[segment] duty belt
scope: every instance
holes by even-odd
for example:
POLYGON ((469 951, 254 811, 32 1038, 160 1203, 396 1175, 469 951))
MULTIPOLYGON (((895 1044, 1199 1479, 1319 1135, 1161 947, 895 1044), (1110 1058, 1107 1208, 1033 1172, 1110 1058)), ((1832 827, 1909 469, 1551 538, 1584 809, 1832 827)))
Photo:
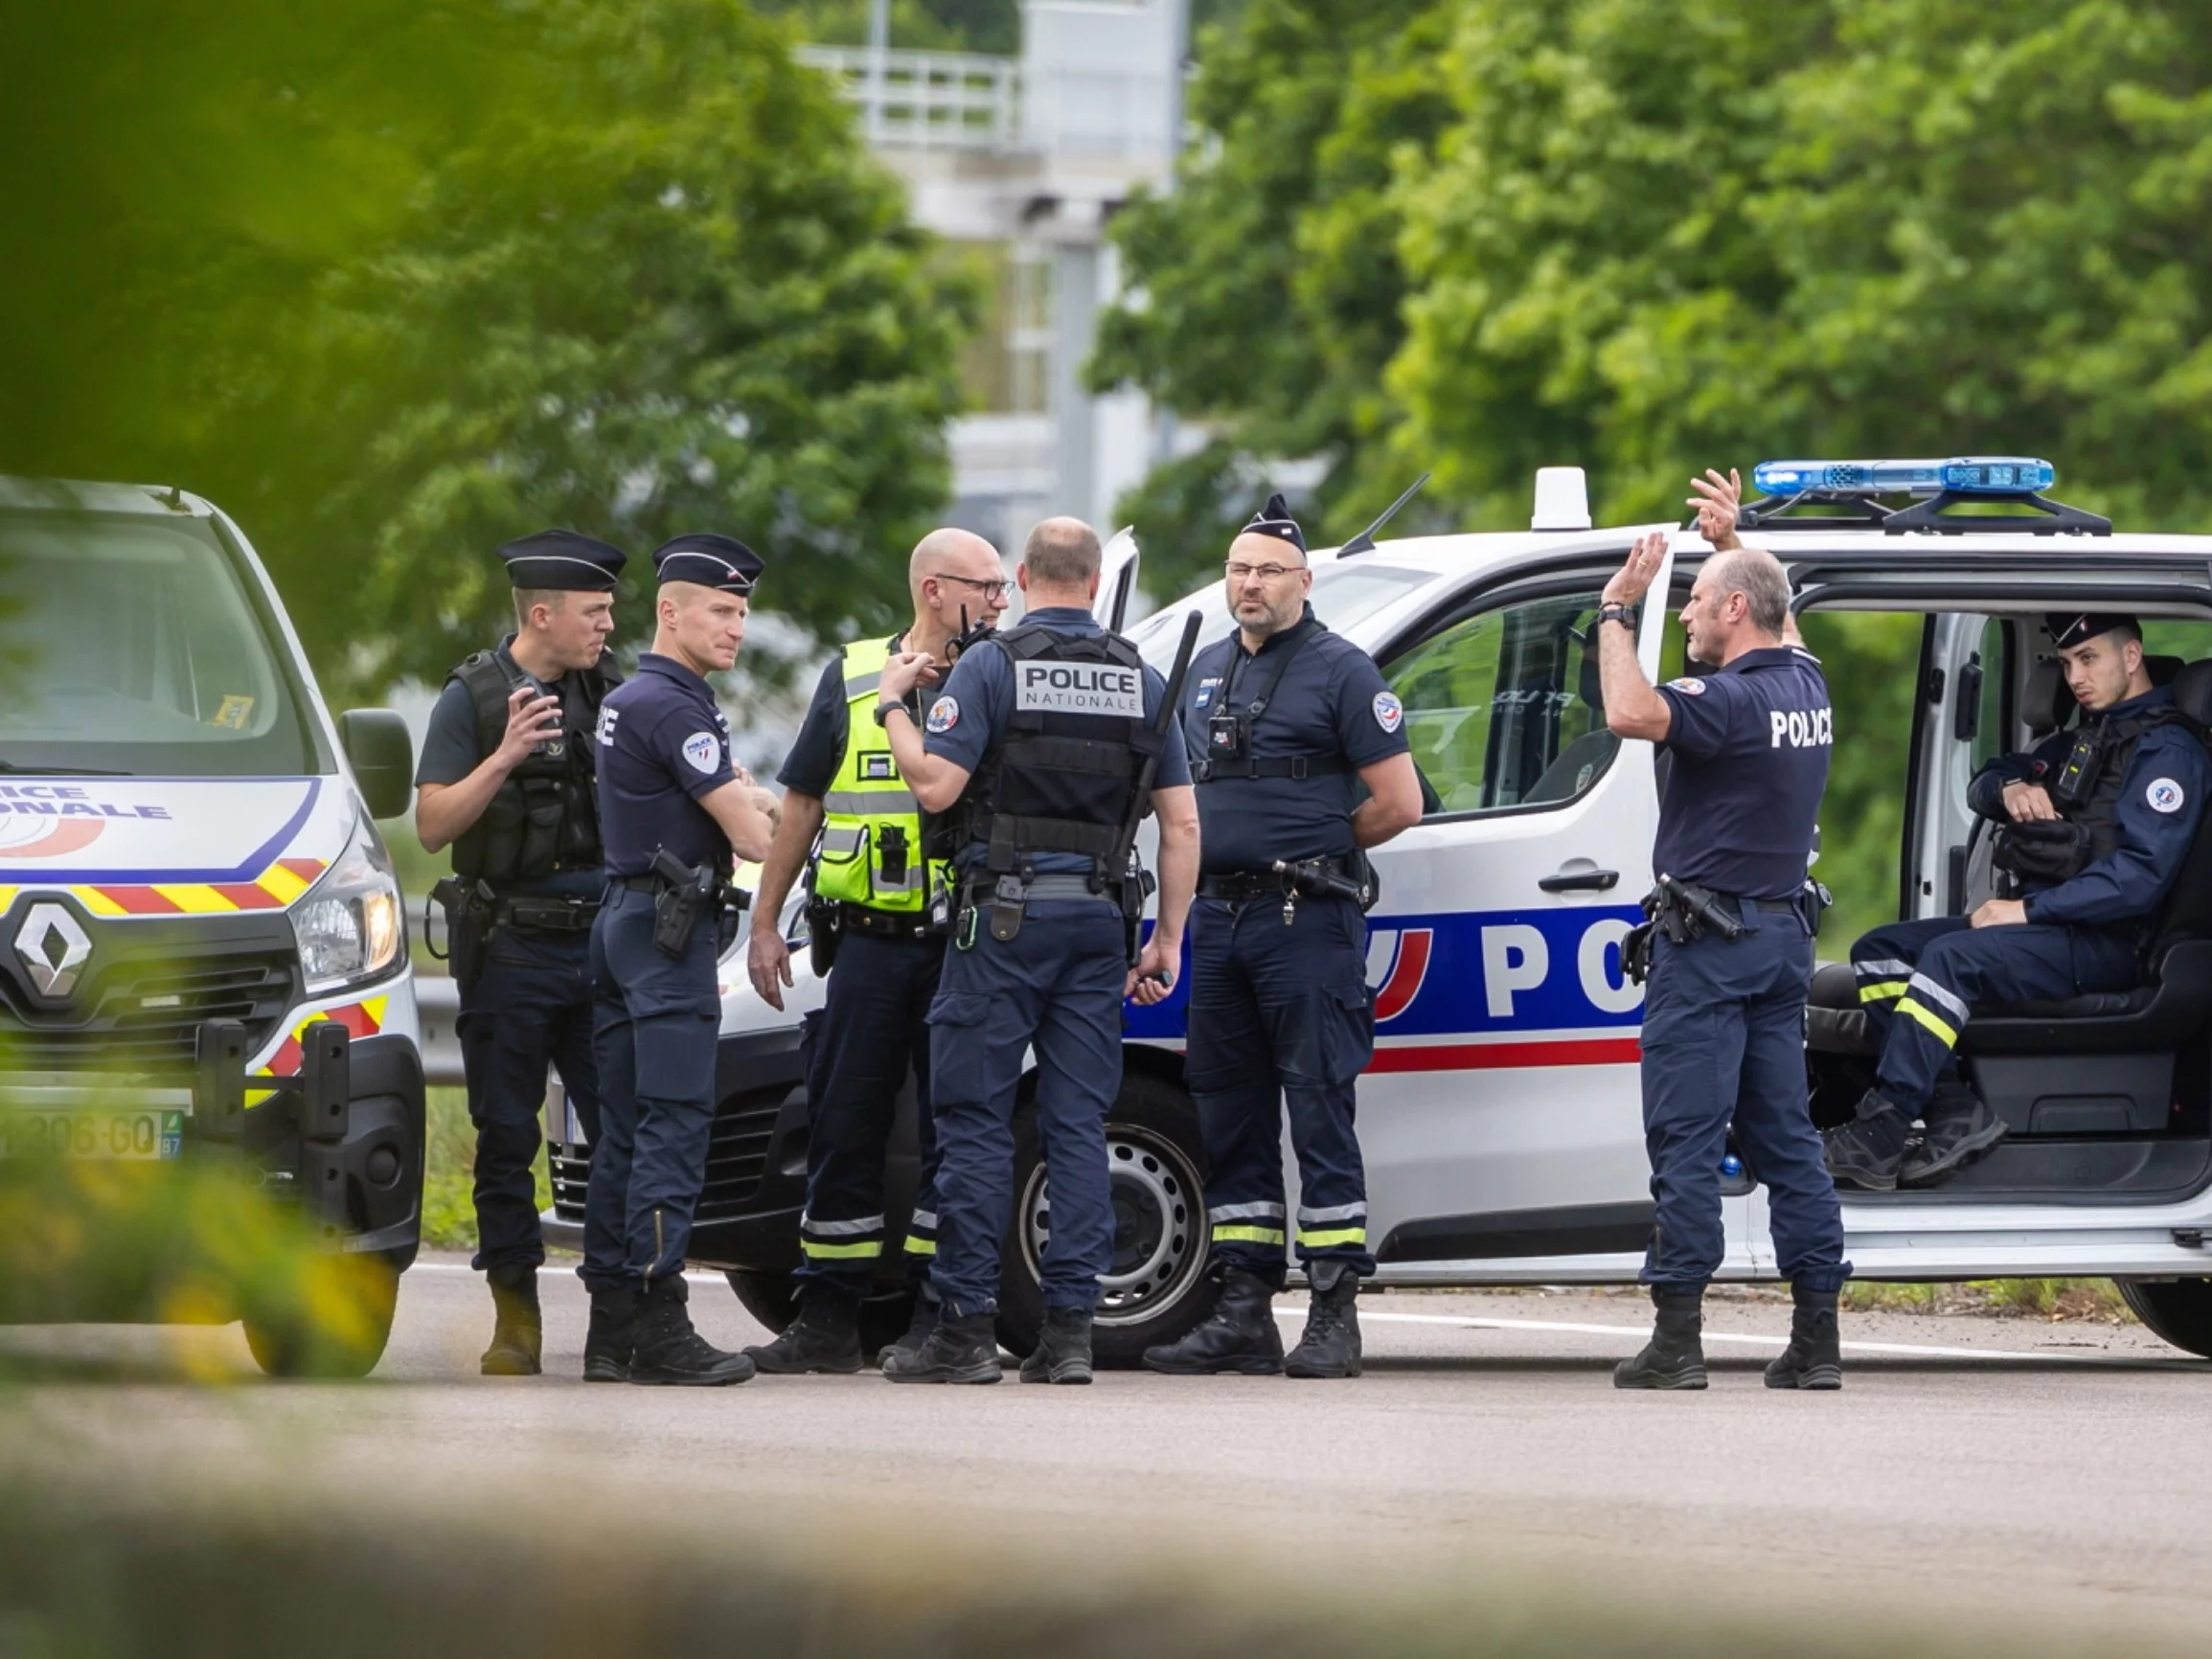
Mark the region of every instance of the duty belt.
POLYGON ((1074 900, 1105 902, 1119 905, 1118 883, 1112 891, 1101 891, 1089 876, 1072 874, 1039 874, 1024 879, 1017 877, 995 878, 983 874, 969 879, 966 886, 966 899, 972 904, 988 904, 1000 895, 1000 887, 1005 881, 1019 885, 1021 902, 1074 900))
POLYGON ((509 925, 526 930, 559 932, 589 931, 600 908, 599 900, 575 898, 522 897, 502 898, 496 902, 492 916, 492 926, 509 925))
MULTIPOLYGON (((1230 902, 1243 902, 1261 898, 1280 898, 1295 885, 1295 877, 1289 874, 1262 867, 1210 872, 1199 875, 1197 890, 1199 897, 1230 902)), ((1320 860, 1337 872, 1349 875, 1346 866, 1352 861, 1340 858, 1320 860)))
POLYGON ((847 901, 838 903, 838 924, 845 932, 887 939, 906 940, 942 939, 947 931, 946 925, 932 922, 927 913, 891 913, 874 910, 847 901))

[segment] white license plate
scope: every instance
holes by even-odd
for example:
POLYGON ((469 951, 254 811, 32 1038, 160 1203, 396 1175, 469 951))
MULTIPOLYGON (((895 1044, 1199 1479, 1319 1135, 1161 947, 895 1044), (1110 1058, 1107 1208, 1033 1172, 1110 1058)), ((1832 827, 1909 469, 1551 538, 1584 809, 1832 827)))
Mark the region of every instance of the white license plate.
POLYGON ((164 1160, 180 1158, 185 1114, 182 1110, 74 1108, 0 1112, 0 1157, 62 1157, 76 1159, 164 1160))

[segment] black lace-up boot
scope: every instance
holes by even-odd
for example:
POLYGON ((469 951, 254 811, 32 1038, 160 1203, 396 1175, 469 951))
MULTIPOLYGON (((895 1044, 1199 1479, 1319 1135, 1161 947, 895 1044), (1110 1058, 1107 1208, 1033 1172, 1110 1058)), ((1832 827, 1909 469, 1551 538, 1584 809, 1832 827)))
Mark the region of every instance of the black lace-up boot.
POLYGON ((627 1382, 635 1343, 641 1289, 636 1280, 626 1280, 610 1286, 590 1287, 590 1319, 584 1350, 583 1381, 594 1383, 627 1382))
POLYGON ((1791 1283, 1794 1306, 1790 1340, 1786 1350, 1764 1370, 1767 1388, 1831 1391, 1842 1388, 1839 1345, 1838 1311, 1839 1290, 1814 1291, 1800 1282, 1791 1283))
POLYGON ((1904 1156, 1898 1174, 1898 1185, 1910 1189, 1937 1185, 1982 1158, 2007 1137, 2007 1125, 1965 1082, 1948 1079, 1938 1085, 1924 1114, 1925 1134, 1920 1144, 1904 1156))
POLYGON ((1824 1164, 1836 1185, 1870 1191, 1891 1191, 1896 1188, 1912 1125, 1906 1113, 1877 1091, 1871 1089, 1860 1099, 1854 1121, 1822 1133, 1824 1164))
POLYGON ((1311 1299, 1308 1321, 1300 1341, 1287 1358, 1284 1369, 1291 1377, 1345 1379, 1360 1375, 1362 1361, 1361 1341, 1357 1313, 1357 1277, 1344 1261, 1324 1261, 1311 1263, 1311 1299))
POLYGON ((650 1282, 642 1296, 627 1380, 635 1384, 718 1386, 743 1382, 755 1375, 754 1363, 746 1354, 717 1350, 696 1332, 688 1316, 688 1285, 678 1273, 650 1282))
POLYGON ((1653 1285, 1651 1295, 1656 1310, 1654 1335, 1638 1354, 1615 1367, 1615 1388, 1648 1390, 1704 1390, 1709 1385, 1701 1350, 1701 1288, 1688 1290, 1653 1285))
POLYGON ((480 1370, 484 1375, 515 1376, 537 1375, 541 1372, 542 1322, 535 1265, 491 1268, 487 1277, 494 1306, 495 1327, 490 1347, 481 1357, 480 1370))
POLYGON ((957 1317, 944 1309, 920 1348, 913 1351, 887 1350, 882 1365, 883 1374, 893 1382, 989 1384, 1001 1379, 994 1314, 987 1313, 957 1317))
POLYGON ((1085 1308, 1048 1307, 1038 1345, 1020 1367, 1020 1378, 1024 1383, 1088 1384, 1093 1380, 1091 1338, 1092 1310, 1085 1308))
POLYGON ((1220 1295, 1211 1317, 1175 1342, 1147 1349, 1142 1357, 1147 1368, 1169 1375, 1208 1375, 1223 1373, 1269 1375, 1280 1375, 1285 1367, 1284 1352, 1272 1307, 1273 1287, 1266 1281, 1243 1269, 1223 1266, 1220 1295))
POLYGON ((849 1375, 861 1371, 863 1362, 859 1335, 859 1300, 846 1295, 805 1292, 797 1318, 771 1343, 750 1347, 744 1351, 759 1372, 777 1375, 819 1373, 849 1375))

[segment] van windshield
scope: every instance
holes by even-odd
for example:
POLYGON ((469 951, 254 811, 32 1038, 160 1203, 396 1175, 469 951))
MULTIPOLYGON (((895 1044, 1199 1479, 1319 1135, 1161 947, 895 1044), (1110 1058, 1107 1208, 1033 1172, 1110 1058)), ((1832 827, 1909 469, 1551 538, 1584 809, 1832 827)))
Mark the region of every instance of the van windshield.
MULTIPOLYGON (((1317 617, 1332 629, 1343 633, 1434 577, 1429 572, 1369 562, 1362 557, 1356 561, 1331 562, 1315 568, 1311 600, 1317 617)), ((1162 675, 1170 672, 1188 612, 1197 609, 1204 617, 1195 648, 1199 649, 1229 635, 1235 623, 1226 606, 1225 583, 1218 580, 1205 589, 1167 604, 1129 630, 1129 638, 1162 675)))
POLYGON ((207 520, 80 511, 0 511, 0 771, 175 776, 297 776, 324 770, 271 622, 253 602, 233 559, 207 520))

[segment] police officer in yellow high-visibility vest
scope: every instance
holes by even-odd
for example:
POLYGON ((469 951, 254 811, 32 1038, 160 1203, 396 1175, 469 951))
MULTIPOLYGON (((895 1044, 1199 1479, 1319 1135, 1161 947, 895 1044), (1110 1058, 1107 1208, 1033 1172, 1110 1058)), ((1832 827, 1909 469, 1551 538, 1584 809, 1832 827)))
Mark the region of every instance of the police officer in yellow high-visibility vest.
POLYGON ((749 974, 757 992, 778 1010, 792 975, 779 920, 794 880, 810 860, 817 963, 825 929, 835 947, 824 1009, 805 1020, 804 1046, 809 1109, 809 1181, 801 1222, 800 1311, 774 1342, 748 1351, 761 1372, 857 1372, 864 1362, 857 1317, 888 1249, 903 1247, 917 1292, 915 1326, 903 1342, 917 1345, 935 1321, 925 1296, 926 1267, 936 1249, 926 1013, 937 989, 951 894, 947 868, 924 856, 922 812, 897 767, 877 714, 881 669, 895 651, 924 651, 942 664, 965 625, 994 622, 1008 604, 1010 585, 997 552, 980 536, 948 529, 933 532, 915 548, 908 571, 914 621, 898 639, 855 642, 826 666, 808 714, 777 780, 787 788, 784 817, 756 892, 749 949, 749 974), (897 1098, 910 1071, 915 1075, 920 1109, 922 1180, 910 1222, 897 1242, 887 1229, 883 1169, 897 1098))

